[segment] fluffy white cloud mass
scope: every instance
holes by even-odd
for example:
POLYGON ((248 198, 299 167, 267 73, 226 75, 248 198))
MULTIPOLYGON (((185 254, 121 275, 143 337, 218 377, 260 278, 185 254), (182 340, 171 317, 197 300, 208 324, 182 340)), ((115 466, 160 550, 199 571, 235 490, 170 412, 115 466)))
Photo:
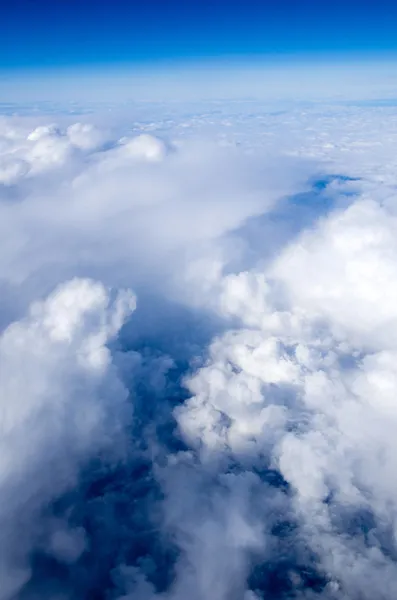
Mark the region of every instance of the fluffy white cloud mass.
POLYGON ((99 117, 75 122, 63 114, 54 125, 43 116, 5 117, 0 121, 0 522, 0 600, 83 600, 87 599, 240 600, 272 599, 393 600, 397 595, 397 441, 397 218, 396 183, 397 114, 393 106, 343 105, 267 108, 249 102, 220 109, 218 104, 178 113, 176 108, 153 105, 100 127, 99 117))

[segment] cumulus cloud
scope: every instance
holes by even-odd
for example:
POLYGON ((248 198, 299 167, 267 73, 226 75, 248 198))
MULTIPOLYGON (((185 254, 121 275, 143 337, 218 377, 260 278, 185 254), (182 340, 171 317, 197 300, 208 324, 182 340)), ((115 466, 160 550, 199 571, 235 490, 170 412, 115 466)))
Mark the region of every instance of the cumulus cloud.
POLYGON ((10 325, 3 333, 0 340, 1 374, 1 454, 0 479, 2 546, 0 568, 2 583, 0 597, 6 599, 14 597, 31 576, 29 556, 35 543, 47 533, 49 550, 66 561, 76 559, 84 548, 84 531, 67 527, 67 523, 62 523, 52 532, 41 513, 45 513, 50 502, 75 486, 79 471, 86 462, 106 448, 111 456, 116 446, 122 451, 121 437, 130 412, 125 402, 128 394, 118 377, 106 345, 110 337, 116 335, 126 317, 134 309, 135 299, 130 293, 120 293, 111 305, 106 289, 101 284, 88 280, 75 279, 60 286, 44 301, 33 304, 27 317, 10 325))
POLYGON ((212 461, 214 454, 232 455, 239 462, 256 465, 259 457, 281 473, 291 490, 291 502, 301 526, 301 533, 316 554, 319 567, 334 585, 338 597, 359 598, 391 598, 396 594, 395 535, 396 492, 393 477, 396 448, 394 439, 395 419, 395 269, 396 261, 394 212, 367 200, 357 200, 351 207, 328 217, 313 230, 303 234, 280 254, 267 271, 248 272, 225 277, 220 309, 238 317, 242 325, 213 342, 207 364, 188 381, 193 397, 175 411, 181 430, 187 441, 199 449, 203 462, 212 461))
POLYGON ((201 115, 202 121, 218 119, 218 133, 210 143, 194 129, 199 118, 172 124, 172 133, 148 134, 145 124, 122 132, 64 119, 58 126, 16 118, 2 121, 0 152, 0 290, 2 295, 0 353, 1 452, 0 481, 2 540, 0 551, 1 600, 112 598, 223 600, 253 600, 257 598, 392 599, 397 594, 395 456, 397 331, 396 327, 397 273, 396 219, 392 173, 370 130, 366 139, 358 118, 355 130, 349 108, 339 107, 324 115, 315 108, 310 112, 252 116, 255 126, 236 116, 228 120, 228 135, 221 130, 225 116, 201 115), (350 124, 349 137, 335 115, 350 124), (247 128, 250 139, 240 139, 247 128))

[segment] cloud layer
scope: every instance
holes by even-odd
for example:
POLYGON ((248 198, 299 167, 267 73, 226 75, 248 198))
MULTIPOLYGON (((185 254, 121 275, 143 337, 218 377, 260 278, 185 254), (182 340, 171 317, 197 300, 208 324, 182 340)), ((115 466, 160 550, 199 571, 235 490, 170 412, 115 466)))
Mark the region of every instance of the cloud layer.
MULTIPOLYGON (((331 107, 328 112, 255 113, 249 140, 242 118, 230 115, 225 133, 225 115, 202 115, 203 131, 208 134, 209 121, 216 121, 217 135, 198 134, 193 116, 184 134, 181 119, 167 135, 163 124, 155 136, 146 125, 100 127, 59 118, 60 125, 44 124, 43 119, 5 117, 0 124, 0 294, 1 511, 0 600, 120 598, 177 600, 283 598, 342 600, 391 599, 397 594, 395 456, 397 327, 397 228, 393 166, 369 126, 373 109, 348 107, 331 107)), ((389 122, 387 150, 393 146, 395 121, 389 122)), ((376 108, 379 129, 385 112, 376 108)))

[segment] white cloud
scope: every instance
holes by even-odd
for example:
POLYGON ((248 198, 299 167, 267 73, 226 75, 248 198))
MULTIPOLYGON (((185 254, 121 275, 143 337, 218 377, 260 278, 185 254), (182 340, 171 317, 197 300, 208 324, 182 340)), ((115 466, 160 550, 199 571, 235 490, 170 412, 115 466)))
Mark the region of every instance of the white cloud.
MULTIPOLYGON (((120 295, 111 305, 106 289, 100 284, 87 280, 74 279, 58 288, 44 301, 32 305, 27 319, 12 323, 0 337, 0 401, 1 405, 0 518, 2 533, 0 568, 1 582, 0 599, 13 598, 30 576, 29 553, 47 528, 42 513, 50 502, 75 486, 81 467, 103 450, 116 457, 122 449, 122 433, 128 418, 127 393, 117 376, 106 344, 111 336, 116 335, 124 320, 134 307, 134 297, 129 294, 120 295)), ((84 547, 81 531, 69 531, 66 522, 55 528, 50 544, 53 554, 71 558, 78 557, 84 547)))
POLYGON ((98 278, 110 285, 147 285, 151 288, 159 285, 185 288, 183 272, 189 267, 194 255, 203 256, 205 246, 212 253, 209 246, 226 232, 238 227, 247 217, 267 210, 281 197, 297 189, 305 189, 309 165, 300 160, 284 160, 289 173, 286 178, 282 165, 283 159, 264 164, 261 159, 245 156, 233 149, 220 149, 214 144, 198 142, 185 143, 177 151, 170 149, 161 140, 149 135, 132 136, 115 143, 106 151, 100 149, 76 154, 77 150, 70 140, 70 127, 64 132, 56 128, 41 126, 33 130, 33 140, 24 140, 21 133, 7 156, 16 156, 27 165, 28 175, 22 174, 16 191, 21 195, 19 202, 10 202, 6 196, 12 192, 3 189, 4 200, 0 205, 0 232, 4 251, 0 260, 0 278, 9 286, 34 284, 35 290, 27 299, 33 299, 41 284, 45 292, 59 282, 76 274, 98 278))
POLYGON ((67 135, 72 145, 86 151, 92 151, 100 147, 105 140, 105 135, 91 124, 78 122, 71 125, 67 128, 67 135))
POLYGON ((259 456, 265 456, 272 466, 278 468, 293 490, 292 502, 307 542, 318 556, 325 575, 340 583, 343 598, 393 598, 397 590, 397 568, 394 561, 397 506, 397 493, 394 480, 396 446, 394 433, 397 419, 396 354, 396 269, 397 261, 394 205, 385 207, 374 201, 358 198, 350 207, 333 213, 285 248, 268 268, 226 277, 218 309, 239 318, 242 325, 212 343, 208 363, 187 382, 193 397, 175 412, 185 439, 199 449, 204 462, 213 461, 214 453, 232 454, 245 465, 248 459, 255 465, 259 456))

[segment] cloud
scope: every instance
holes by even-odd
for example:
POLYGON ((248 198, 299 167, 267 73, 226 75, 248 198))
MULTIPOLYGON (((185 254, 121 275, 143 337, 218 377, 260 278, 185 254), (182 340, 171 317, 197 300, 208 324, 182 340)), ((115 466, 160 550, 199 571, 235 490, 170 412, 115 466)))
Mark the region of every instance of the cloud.
MULTIPOLYGON (((53 499, 75 487, 80 468, 105 448, 109 455, 117 456, 124 446, 120 437, 129 418, 129 409, 126 403, 128 393, 117 376, 106 344, 118 331, 135 304, 134 297, 130 293, 119 294, 111 305, 106 289, 101 284, 88 280, 75 279, 60 286, 44 301, 33 304, 27 318, 13 323, 3 333, 0 340, 1 375, 1 452, 0 479, 2 546, 0 568, 2 583, 0 597, 6 599, 14 597, 24 583, 28 582, 31 574, 28 555, 44 534, 47 524, 42 514, 53 499)), ((51 553, 67 561, 77 558, 84 548, 84 533, 62 524, 48 533, 51 553)))
POLYGON ((397 573, 395 563, 396 492, 393 477, 396 450, 394 433, 396 416, 395 339, 395 320, 396 258, 394 209, 359 198, 349 208, 331 215, 285 248, 267 270, 226 276, 219 309, 238 317, 241 325, 212 342, 207 364, 187 381, 193 397, 175 410, 181 431, 188 443, 198 448, 204 462, 213 461, 214 454, 232 455, 239 463, 256 465, 259 457, 280 472, 292 491, 290 500, 306 541, 317 555, 318 567, 340 592, 337 597, 362 598, 392 598, 396 592, 397 573))
MULTIPOLYGON (((374 138, 373 108, 333 107, 326 110, 316 107, 269 115, 258 108, 249 119, 232 107, 225 134, 223 112, 180 117, 169 125, 146 122, 100 129, 97 125, 61 118, 56 126, 34 118, 3 120, 1 133, 0 254, 0 369, 1 437, 0 484, 2 543, 0 550, 1 600, 112 598, 219 600, 269 598, 388 600, 396 596, 395 396, 397 255, 393 168, 374 138), (207 133, 211 121, 217 132, 210 142, 196 132, 199 122, 207 133)), ((379 129, 384 114, 377 111, 379 129)))
POLYGON ((30 300, 35 298, 40 285, 46 294, 60 281, 78 275, 98 278, 108 285, 133 287, 146 285, 150 288, 170 286, 184 288, 184 273, 193 261, 193 255, 204 256, 204 245, 212 255, 215 251, 210 249, 225 233, 239 226, 247 216, 266 211, 281 197, 299 187, 306 188, 306 176, 309 166, 302 161, 285 161, 290 174, 286 179, 279 163, 263 164, 261 160, 246 157, 234 149, 219 149, 215 144, 187 142, 177 152, 153 136, 142 135, 110 141, 108 149, 101 147, 92 151, 77 149, 70 137, 71 125, 64 132, 58 128, 40 126, 22 136, 22 127, 15 135, 17 142, 5 154, 25 161, 28 170, 13 187, 1 189, 3 200, 0 205, 1 234, 4 253, 0 266, 1 278, 6 287, 25 286, 25 296, 30 300), (30 294, 27 288, 31 283, 36 289, 30 294))

